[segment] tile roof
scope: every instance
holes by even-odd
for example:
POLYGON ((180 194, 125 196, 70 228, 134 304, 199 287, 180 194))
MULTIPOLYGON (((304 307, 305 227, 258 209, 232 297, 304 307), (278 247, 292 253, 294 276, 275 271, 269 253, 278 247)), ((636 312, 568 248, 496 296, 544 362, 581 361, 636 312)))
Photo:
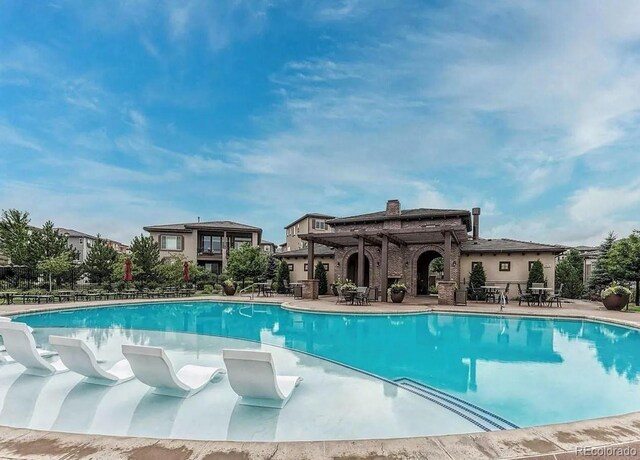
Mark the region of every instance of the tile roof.
POLYGON ((461 252, 465 253, 472 252, 546 252, 561 253, 567 249, 565 246, 545 244, 508 239, 479 239, 477 240, 470 240, 466 241, 461 244, 461 252))
MULTIPOLYGON (((277 257, 283 258, 290 257, 299 257, 304 256, 305 258, 308 254, 308 248, 303 248, 295 250, 282 252, 274 254, 277 257)), ((314 250, 314 256, 332 256, 336 253, 334 249, 324 245, 316 244, 314 250)))
POLYGON ((284 227, 286 229, 309 217, 314 218, 330 219, 334 219, 336 217, 330 215, 318 213, 307 213, 284 227))
POLYGON ((189 223, 170 224, 146 226, 145 225, 144 230, 149 231, 167 231, 188 232, 193 229, 209 229, 232 230, 245 230, 262 232, 261 228, 226 220, 222 221, 212 221, 189 223))
POLYGON ((382 211, 358 215, 336 218, 327 222, 331 225, 357 222, 404 219, 409 220, 413 219, 428 218, 456 216, 468 217, 470 220, 470 212, 467 210, 443 209, 422 208, 401 210, 399 216, 395 215, 387 215, 386 211, 382 211))
POLYGON ((97 237, 92 235, 81 232, 76 230, 59 227, 54 228, 54 230, 56 230, 61 234, 68 234, 69 237, 75 237, 97 239, 97 237))

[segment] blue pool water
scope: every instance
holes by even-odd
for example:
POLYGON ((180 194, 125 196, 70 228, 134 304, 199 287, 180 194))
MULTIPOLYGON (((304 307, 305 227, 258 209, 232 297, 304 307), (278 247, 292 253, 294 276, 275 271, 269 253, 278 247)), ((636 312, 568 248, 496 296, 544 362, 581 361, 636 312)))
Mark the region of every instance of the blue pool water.
POLYGON ((195 301, 53 312, 21 316, 16 318, 34 327, 89 328, 98 344, 106 329, 168 331, 183 332, 256 341, 308 353, 353 367, 390 380, 407 378, 438 389, 497 414, 520 426, 528 426, 614 415, 640 410, 640 334, 638 330, 590 321, 447 314, 391 315, 337 315, 296 312, 271 305, 195 301))

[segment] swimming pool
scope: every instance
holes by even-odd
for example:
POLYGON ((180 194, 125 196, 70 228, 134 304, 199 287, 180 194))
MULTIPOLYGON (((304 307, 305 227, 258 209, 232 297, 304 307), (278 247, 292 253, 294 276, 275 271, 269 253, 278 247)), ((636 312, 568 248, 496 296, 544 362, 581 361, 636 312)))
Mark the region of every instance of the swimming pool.
MULTIPOLYGON (((531 426, 614 415, 640 410, 640 331, 593 321, 451 314, 363 315, 321 314, 292 311, 273 305, 193 301, 72 310, 26 315, 16 318, 36 328, 70 328, 89 331, 87 337, 101 337, 109 335, 108 331, 150 331, 188 333, 257 342, 305 353, 353 368, 401 384, 400 388, 429 400, 448 401, 453 411, 468 406, 494 420, 504 420, 503 428, 531 426)), ((465 424, 460 431, 471 431, 465 424)))

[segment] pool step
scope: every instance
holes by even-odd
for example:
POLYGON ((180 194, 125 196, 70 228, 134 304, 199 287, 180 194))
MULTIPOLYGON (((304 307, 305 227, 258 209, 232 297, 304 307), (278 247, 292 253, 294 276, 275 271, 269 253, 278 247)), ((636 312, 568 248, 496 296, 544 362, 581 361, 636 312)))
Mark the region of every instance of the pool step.
POLYGON ((429 386, 408 378, 399 378, 394 380, 399 386, 439 405, 470 421, 485 431, 493 431, 520 428, 511 422, 493 413, 461 399, 429 386))

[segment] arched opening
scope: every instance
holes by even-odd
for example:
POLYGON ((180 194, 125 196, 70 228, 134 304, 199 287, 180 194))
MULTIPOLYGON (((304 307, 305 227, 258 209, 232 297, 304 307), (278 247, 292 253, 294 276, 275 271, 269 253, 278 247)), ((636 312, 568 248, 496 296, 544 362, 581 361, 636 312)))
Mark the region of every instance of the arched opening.
POLYGON ((436 281, 442 277, 443 265, 443 258, 437 251, 426 251, 419 256, 417 262, 417 270, 416 291, 417 295, 428 295, 436 292, 436 281))
MULTIPOLYGON (((358 270, 358 253, 354 253, 347 259, 347 279, 357 284, 358 270)), ((364 256, 364 286, 369 286, 369 275, 370 267, 368 257, 364 256)))

